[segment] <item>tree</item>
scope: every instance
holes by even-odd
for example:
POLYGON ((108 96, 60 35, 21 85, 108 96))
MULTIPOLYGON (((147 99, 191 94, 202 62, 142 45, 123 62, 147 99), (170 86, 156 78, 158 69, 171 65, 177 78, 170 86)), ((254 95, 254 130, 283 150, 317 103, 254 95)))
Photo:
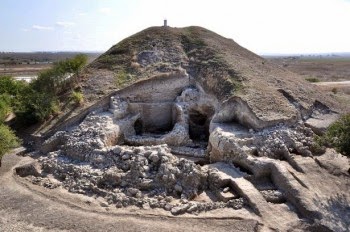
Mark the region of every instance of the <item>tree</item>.
POLYGON ((20 142, 19 140, 11 130, 6 126, 2 124, 0 124, 0 168, 1 166, 1 162, 2 158, 9 150, 18 146, 19 146, 20 142))

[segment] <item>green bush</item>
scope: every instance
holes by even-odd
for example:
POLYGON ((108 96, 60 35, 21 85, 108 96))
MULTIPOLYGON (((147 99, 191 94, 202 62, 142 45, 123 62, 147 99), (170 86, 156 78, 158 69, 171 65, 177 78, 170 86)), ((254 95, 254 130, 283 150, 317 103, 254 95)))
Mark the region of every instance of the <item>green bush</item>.
POLYGON ((11 77, 9 76, 1 76, 0 79, 0 123, 4 121, 8 115, 12 112, 15 112, 17 109, 22 107, 22 101, 20 100, 24 97, 22 97, 29 87, 27 83, 23 81, 17 81, 11 77))
POLYGON ((77 91, 73 91, 70 97, 71 100, 74 104, 78 105, 82 105, 84 102, 84 97, 83 93, 77 91))
POLYGON ((9 113, 11 113, 11 97, 7 94, 1 94, 0 97, 0 123, 4 122, 9 113))
POLYGON ((350 156, 350 114, 347 114, 343 116, 329 127, 324 135, 320 137, 316 137, 316 141, 319 145, 324 146, 333 147, 339 152, 347 156, 350 156))
POLYGON ((22 94, 28 87, 28 84, 24 81, 18 81, 9 76, 0 76, 0 95, 6 94, 7 95, 11 96, 11 100, 15 101, 17 100, 16 98, 22 94))
MULTIPOLYGON (((80 73, 79 72, 87 62, 87 55, 78 55, 73 58, 58 62, 53 65, 53 67, 40 73, 38 77, 29 84, 22 81, 17 81, 9 76, 0 77, 0 122, 5 120, 5 118, 9 113, 14 112, 16 116, 17 121, 24 125, 30 125, 45 120, 59 111, 59 97, 64 92, 68 92, 74 84, 71 75, 80 73)), ((73 97, 77 103, 81 104, 83 100, 83 97, 81 93, 75 93, 73 97)))
POLYGON ((20 123, 27 125, 34 124, 38 122, 41 122, 47 119, 51 115, 56 114, 59 110, 59 103, 56 96, 52 94, 47 93, 37 92, 31 89, 26 92, 26 93, 21 100, 21 107, 16 109, 15 113, 17 118, 20 123))
POLYGON ((19 140, 11 130, 6 126, 2 124, 0 124, 0 167, 1 165, 1 160, 4 155, 11 149, 16 147, 19 146, 20 142, 19 140))
POLYGON ((61 61, 54 64, 53 67, 40 73, 38 77, 30 84, 33 89, 40 92, 53 93, 57 95, 63 91, 67 90, 67 86, 69 88, 72 81, 69 76, 74 74, 78 74, 81 69, 86 65, 87 61, 87 56, 82 54, 74 57, 74 58, 61 61))

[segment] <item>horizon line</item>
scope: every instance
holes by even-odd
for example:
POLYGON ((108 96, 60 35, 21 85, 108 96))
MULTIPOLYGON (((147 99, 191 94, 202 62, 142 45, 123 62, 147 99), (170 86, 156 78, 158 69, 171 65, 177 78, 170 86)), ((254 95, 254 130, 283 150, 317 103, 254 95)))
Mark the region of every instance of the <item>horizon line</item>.
MULTIPOLYGON (((296 53, 287 53, 273 52, 269 52, 255 53, 261 56, 294 56, 313 55, 322 55, 320 56, 328 55, 326 56, 333 55, 350 55, 350 51, 346 51, 342 52, 324 52, 296 53)), ((95 50, 44 50, 38 51, 0 51, 0 53, 103 53, 107 51, 95 50)))

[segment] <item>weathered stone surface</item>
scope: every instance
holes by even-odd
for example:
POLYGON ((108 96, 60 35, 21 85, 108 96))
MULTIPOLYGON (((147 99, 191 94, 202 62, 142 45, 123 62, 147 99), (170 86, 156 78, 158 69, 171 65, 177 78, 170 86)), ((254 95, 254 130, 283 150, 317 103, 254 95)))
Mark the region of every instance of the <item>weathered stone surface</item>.
POLYGON ((32 176, 37 177, 41 176, 40 175, 40 168, 38 164, 36 163, 30 163, 22 166, 16 167, 15 170, 16 174, 22 177, 32 176))

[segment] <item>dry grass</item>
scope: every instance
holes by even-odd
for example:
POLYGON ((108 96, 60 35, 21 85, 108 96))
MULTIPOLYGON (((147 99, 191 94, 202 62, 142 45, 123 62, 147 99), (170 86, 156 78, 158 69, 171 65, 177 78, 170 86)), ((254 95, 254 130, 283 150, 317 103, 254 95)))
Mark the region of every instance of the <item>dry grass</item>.
POLYGON ((321 81, 341 81, 350 80, 350 58, 339 58, 326 57, 322 58, 297 58, 293 59, 289 58, 282 58, 272 59, 272 61, 302 76, 306 79, 311 78, 315 78, 321 81))

